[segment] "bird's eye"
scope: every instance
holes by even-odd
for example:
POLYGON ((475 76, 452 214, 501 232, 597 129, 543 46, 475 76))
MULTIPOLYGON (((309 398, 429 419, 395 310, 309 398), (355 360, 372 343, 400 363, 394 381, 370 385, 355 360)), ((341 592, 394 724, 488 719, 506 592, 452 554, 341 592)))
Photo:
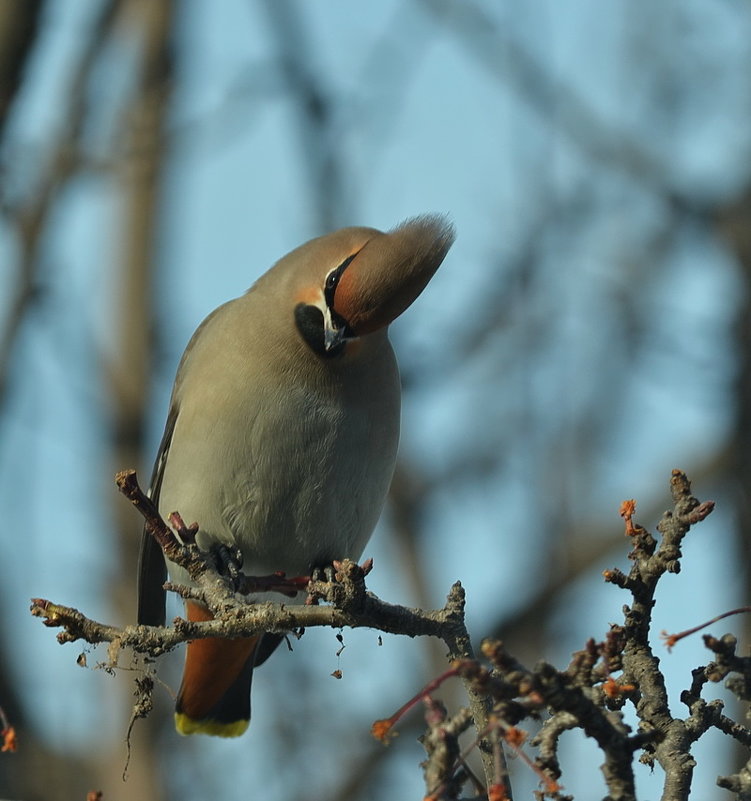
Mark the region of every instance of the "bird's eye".
POLYGON ((340 269, 338 268, 329 273, 326 277, 324 287, 325 291, 329 292, 334 291, 338 283, 341 273, 340 269))
POLYGON ((336 268, 327 274, 324 284, 324 294, 328 305, 331 306, 333 302, 333 296, 340 279, 344 271, 355 257, 358 254, 356 253, 348 257, 336 268))

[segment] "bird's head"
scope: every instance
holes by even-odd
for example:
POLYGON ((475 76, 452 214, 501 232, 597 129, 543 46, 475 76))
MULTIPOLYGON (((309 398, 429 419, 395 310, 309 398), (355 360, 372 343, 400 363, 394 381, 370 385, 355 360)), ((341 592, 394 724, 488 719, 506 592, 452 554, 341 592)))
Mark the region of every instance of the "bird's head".
POLYGON ((298 330, 310 348, 323 357, 340 354, 347 341, 384 329, 414 302, 440 265, 454 240, 454 228, 444 216, 426 215, 406 220, 388 233, 368 228, 346 228, 307 243, 288 256, 297 264, 306 284, 296 294, 295 319, 298 330))

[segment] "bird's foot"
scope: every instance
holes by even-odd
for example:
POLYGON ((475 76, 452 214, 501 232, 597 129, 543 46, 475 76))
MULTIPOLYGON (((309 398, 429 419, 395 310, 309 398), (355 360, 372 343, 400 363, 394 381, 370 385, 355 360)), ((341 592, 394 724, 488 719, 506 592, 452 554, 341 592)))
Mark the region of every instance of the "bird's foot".
POLYGON ((317 566, 311 570, 308 588, 308 595, 305 602, 306 605, 317 605, 322 600, 329 601, 336 587, 339 583, 336 576, 337 572, 336 565, 336 561, 328 564, 317 566))
POLYGON ((310 581, 313 582, 318 582, 333 583, 337 581, 336 576, 336 569, 333 563, 313 568, 311 572, 310 581))
POLYGON ((242 576, 241 570, 243 563, 243 558, 241 549, 220 543, 213 546, 210 551, 215 563, 216 568, 220 575, 227 577, 230 581, 235 591, 238 591, 238 585, 242 576))

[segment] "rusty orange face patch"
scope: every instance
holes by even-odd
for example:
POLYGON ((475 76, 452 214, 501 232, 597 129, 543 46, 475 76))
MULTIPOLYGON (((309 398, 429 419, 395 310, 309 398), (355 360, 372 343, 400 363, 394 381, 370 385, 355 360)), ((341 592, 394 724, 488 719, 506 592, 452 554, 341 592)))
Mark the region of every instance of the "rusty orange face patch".
POLYGON ((308 305, 314 305, 323 308, 323 291, 319 287, 313 286, 307 286, 296 293, 294 297, 294 305, 301 303, 308 305))

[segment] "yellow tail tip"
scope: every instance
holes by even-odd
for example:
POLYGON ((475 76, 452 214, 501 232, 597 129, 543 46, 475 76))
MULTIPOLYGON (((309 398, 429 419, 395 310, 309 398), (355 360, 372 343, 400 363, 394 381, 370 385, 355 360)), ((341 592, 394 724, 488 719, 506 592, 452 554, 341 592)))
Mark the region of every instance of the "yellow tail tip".
POLYGON ((229 723, 224 723, 210 719, 198 720, 191 718, 184 713, 175 713, 175 727, 178 733, 182 735, 204 734, 207 735, 229 738, 241 736, 247 729, 249 725, 249 720, 240 720, 229 723))

